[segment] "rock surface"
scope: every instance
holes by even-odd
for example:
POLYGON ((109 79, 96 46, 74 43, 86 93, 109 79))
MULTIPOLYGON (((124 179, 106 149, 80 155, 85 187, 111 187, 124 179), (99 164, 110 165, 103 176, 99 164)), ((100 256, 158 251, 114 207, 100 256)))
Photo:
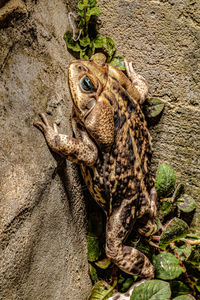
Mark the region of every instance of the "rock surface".
POLYGON ((0 127, 1 144, 0 149, 0 196, 1 200, 0 213, 0 231, 1 256, 0 269, 0 298, 8 300, 21 299, 50 299, 54 300, 69 299, 86 299, 91 288, 90 280, 88 275, 86 218, 84 200, 76 166, 68 162, 62 167, 57 167, 57 163, 50 152, 41 133, 33 125, 33 121, 37 121, 39 112, 45 112, 49 114, 49 118, 57 122, 61 131, 66 132, 71 135, 71 125, 70 121, 71 109, 71 103, 67 80, 67 65, 72 58, 67 51, 63 36, 68 27, 68 8, 65 2, 60 0, 47 1, 26 1, 27 16, 21 15, 16 19, 12 17, 2 30, 0 41, 2 78, 1 76, 0 127))
MULTIPOLYGON (((33 121, 37 120, 39 112, 46 112, 51 120, 57 122, 60 131, 71 135, 71 126, 70 122, 71 104, 67 81, 67 65, 72 58, 67 51, 63 38, 64 33, 68 29, 67 12, 74 8, 77 1, 52 0, 24 1, 3 1, 0 16, 1 33, 0 38, 0 65, 1 69, 0 104, 0 134, 1 138, 0 151, 0 242, 1 246, 0 279, 0 298, 8 300, 25 299, 29 300, 42 299, 62 300, 66 299, 85 300, 92 286, 88 276, 86 218, 84 199, 77 167, 68 162, 58 161, 53 157, 46 145, 43 136, 33 125, 33 121), (14 5, 15 9, 10 9, 14 5)), ((152 170, 156 169, 159 162, 167 161, 176 169, 179 180, 187 185, 186 190, 197 200, 197 211, 193 223, 194 228, 199 231, 200 211, 200 177, 200 150, 199 141, 200 135, 199 82, 200 4, 199 0, 164 0, 160 1, 132 0, 113 0, 107 1, 99 0, 99 5, 102 11, 101 20, 101 34, 112 36, 118 44, 117 53, 134 58, 136 70, 147 78, 150 88, 150 95, 159 97, 165 101, 165 111, 159 123, 151 129, 154 141, 154 152, 152 170)))

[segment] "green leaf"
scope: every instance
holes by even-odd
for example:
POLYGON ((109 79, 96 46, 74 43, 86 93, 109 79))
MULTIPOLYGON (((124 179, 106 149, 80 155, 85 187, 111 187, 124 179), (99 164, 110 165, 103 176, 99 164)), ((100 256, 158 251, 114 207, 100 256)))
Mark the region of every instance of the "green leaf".
POLYGON ((186 243, 181 246, 179 247, 176 247, 176 250, 178 254, 182 261, 187 260, 189 257, 192 251, 192 246, 189 244, 186 243))
POLYGON ((68 48, 76 52, 80 52, 81 50, 80 46, 78 41, 75 42, 72 37, 72 33, 68 31, 67 31, 64 36, 64 39, 68 48))
POLYGON ((198 292, 200 292, 200 279, 199 279, 196 284, 195 286, 198 292))
POLYGON ((186 194, 184 194, 184 195, 179 198, 178 197, 177 204, 178 208, 182 211, 188 213, 194 210, 195 208, 195 203, 194 199, 190 196, 186 194))
POLYGON ((91 42, 88 50, 88 57, 91 58, 91 56, 95 53, 95 49, 94 42, 91 42))
POLYGON ((178 260, 173 254, 165 252, 161 252, 160 254, 153 257, 153 265, 155 270, 155 274, 158 278, 166 280, 171 280, 176 278, 179 277, 182 272, 184 272, 183 268, 180 265, 178 260))
POLYGON ((173 297, 187 294, 191 293, 191 289, 186 285, 182 282, 180 281, 176 281, 174 280, 170 282, 171 289, 172 291, 172 295, 173 297))
POLYGON ((83 29, 85 25, 86 21, 85 20, 85 14, 84 10, 78 10, 78 13, 81 18, 80 23, 79 21, 79 26, 77 26, 81 29, 83 29))
POLYGON ((180 197, 184 192, 184 185, 182 184, 178 184, 178 185, 175 190, 173 196, 173 202, 175 202, 179 197, 180 199, 180 197))
POLYGON ((99 16, 101 14, 101 10, 97 7, 93 7, 93 8, 87 10, 86 16, 90 17, 90 16, 94 15, 92 16, 99 16))
POLYGON ((113 294, 113 290, 114 288, 106 283, 105 281, 98 281, 94 286, 92 289, 91 295, 89 296, 88 300, 104 300, 109 298, 113 294))
POLYGON ((97 237, 89 236, 88 236, 88 260, 91 262, 96 261, 99 257, 101 253, 99 243, 99 239, 97 237))
POLYGON ((166 199, 168 198, 164 199, 161 201, 160 208, 160 210, 159 210, 162 216, 165 216, 170 213, 170 212, 172 208, 172 204, 171 202, 166 199))
POLYGON ((200 245, 196 245, 193 249, 191 254, 187 261, 189 263, 190 263, 195 266, 200 267, 200 245))
POLYGON ((90 43, 90 38, 88 37, 81 37, 83 38, 79 39, 80 45, 84 47, 88 46, 90 43))
POLYGON ((95 7, 97 5, 97 1, 95 0, 88 0, 88 2, 90 6, 90 8, 95 7))
MULTIPOLYGON (((140 238, 139 241, 137 237, 137 239, 132 239, 132 234, 129 239, 130 243, 131 247, 132 246, 144 254, 148 257, 150 258, 152 254, 152 249, 153 247, 149 245, 149 242, 148 244, 145 238, 140 238)), ((134 237, 134 232, 133 235, 134 237)))
POLYGON ((186 236, 188 232, 189 227, 188 226, 183 220, 176 218, 174 218, 171 220, 166 224, 164 229, 160 237, 159 247, 162 249, 164 249, 173 241, 177 241, 186 236))
POLYGON ((98 277, 96 269, 94 268, 95 267, 90 264, 89 265, 89 272, 91 279, 93 282, 97 282, 99 280, 98 277))
POLYGON ((97 48, 103 48, 106 44, 106 38, 101 36, 102 35, 97 34, 97 35, 93 42, 96 49, 97 48))
POLYGON ((111 263, 111 260, 109 258, 105 258, 99 261, 95 262, 95 265, 102 269, 107 269, 111 263))
POLYGON ((147 281, 141 284, 137 287, 134 290, 131 296, 130 300, 165 300, 170 299, 171 293, 169 283, 159 280, 149 280, 151 281, 147 281))
POLYGON ((108 63, 112 58, 112 57, 116 50, 116 45, 114 40, 110 37, 106 37, 106 43, 105 50, 108 55, 108 63))
POLYGON ((165 198, 171 195, 173 192, 175 188, 176 178, 176 174, 172 166, 166 163, 161 163, 158 167, 155 186, 159 198, 165 198))
POLYGON ((86 7, 85 6, 82 2, 83 1, 79 1, 78 5, 78 9, 81 10, 82 10, 86 7))
POLYGON ((86 52, 84 48, 82 51, 81 49, 80 55, 80 59, 83 59, 88 60, 89 59, 88 55, 87 55, 84 53, 86 52))
POLYGON ((150 98, 146 100, 144 105, 144 109, 145 115, 149 118, 154 118, 161 114, 161 112, 162 112, 164 108, 164 104, 160 99, 156 98, 150 98))
POLYGON ((187 238, 194 240, 196 240, 200 239, 200 236, 196 235, 198 234, 188 233, 187 236, 187 238))
POLYGON ((159 218, 156 218, 155 220, 157 227, 157 231, 158 231, 162 228, 162 224, 159 218))
POLYGON ((113 66, 119 69, 120 70, 124 71, 126 70, 124 61, 124 57, 122 56, 114 56, 109 64, 112 66, 113 66))
POLYGON ((130 288, 134 281, 133 277, 131 277, 127 278, 122 284, 122 288, 121 286, 120 291, 122 293, 124 293, 130 288))
POLYGON ((174 300, 195 300, 195 298, 191 295, 183 295, 179 296, 175 298, 172 299, 174 300))

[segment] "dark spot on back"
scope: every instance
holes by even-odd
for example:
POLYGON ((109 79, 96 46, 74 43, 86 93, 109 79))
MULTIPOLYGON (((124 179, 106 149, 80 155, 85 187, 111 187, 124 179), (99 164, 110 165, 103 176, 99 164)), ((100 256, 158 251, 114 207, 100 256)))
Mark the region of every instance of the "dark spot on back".
POLYGON ((112 86, 114 90, 118 91, 119 89, 119 88, 114 82, 112 86))
POLYGON ((125 90, 119 90, 119 93, 122 99, 130 103, 131 101, 131 99, 128 94, 125 90))
POLYGON ((113 103, 113 102, 110 96, 105 93, 103 95, 109 102, 112 107, 113 103))
POLYGON ((117 77, 111 76, 112 79, 119 83, 119 81, 115 78, 117 77))
POLYGON ((119 128, 122 128, 126 120, 126 116, 125 115, 121 115, 120 120, 119 128))
POLYGON ((124 235, 124 230, 123 232, 122 230, 118 232, 117 237, 121 239, 124 235))

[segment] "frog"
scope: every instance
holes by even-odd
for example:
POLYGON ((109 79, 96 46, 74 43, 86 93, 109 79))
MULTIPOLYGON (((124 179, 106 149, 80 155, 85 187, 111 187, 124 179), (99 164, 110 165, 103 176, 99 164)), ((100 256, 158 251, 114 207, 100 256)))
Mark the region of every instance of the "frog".
MULTIPOLYGON (((33 124, 42 131, 50 149, 65 158, 80 165, 82 176, 91 195, 104 211, 106 215, 106 232, 105 251, 108 258, 123 271, 131 275, 135 275, 144 280, 152 279, 154 275, 154 269, 148 258, 141 252, 133 247, 126 245, 126 240, 130 232, 135 230, 141 235, 148 237, 156 232, 157 198, 150 174, 150 164, 152 153, 152 140, 141 106, 148 95, 148 85, 145 79, 135 71, 132 60, 124 59, 126 73, 107 63, 104 53, 96 53, 88 60, 81 59, 72 61, 68 68, 68 82, 73 104, 71 121, 74 136, 70 136, 59 133, 56 124, 51 125, 44 113, 39 114, 41 120, 33 124)), ((119 299, 118 295, 109 299, 119 299)))

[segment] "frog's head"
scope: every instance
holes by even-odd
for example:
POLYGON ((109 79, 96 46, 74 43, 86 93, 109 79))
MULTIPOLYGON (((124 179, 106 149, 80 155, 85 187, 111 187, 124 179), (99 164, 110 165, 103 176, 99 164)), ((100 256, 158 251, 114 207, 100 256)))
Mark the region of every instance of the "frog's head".
POLYGON ((106 58, 103 53, 99 53, 92 56, 91 60, 79 60, 71 62, 69 66, 68 73, 68 79, 76 116, 78 117, 82 124, 98 145, 102 148, 109 150, 113 142, 114 138, 114 131, 113 108, 107 99, 103 96, 103 92, 107 82, 108 78, 108 67, 105 63, 106 58))

